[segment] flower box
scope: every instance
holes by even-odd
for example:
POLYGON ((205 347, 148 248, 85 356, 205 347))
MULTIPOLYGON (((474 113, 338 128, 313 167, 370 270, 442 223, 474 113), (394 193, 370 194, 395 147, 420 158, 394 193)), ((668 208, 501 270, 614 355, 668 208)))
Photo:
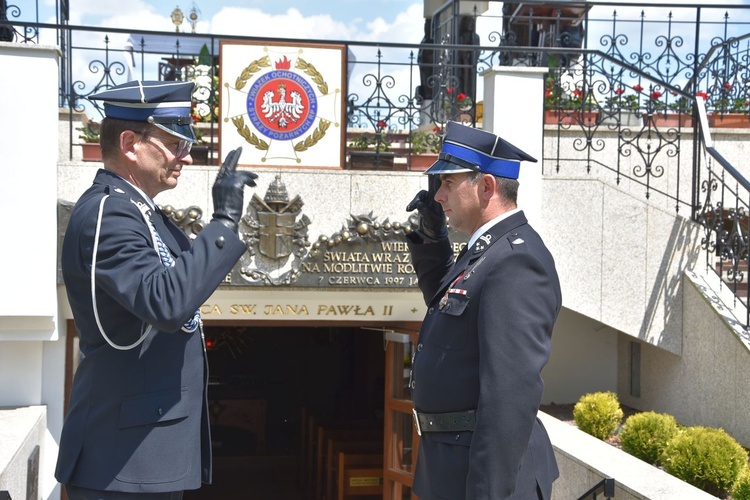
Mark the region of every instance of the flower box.
POLYGON ((102 157, 101 148, 99 143, 81 143, 82 153, 82 157, 83 161, 92 161, 102 162, 102 157))
POLYGON ((599 111, 585 111, 578 109, 567 110, 553 109, 546 109, 544 116, 544 124, 565 125, 572 125, 593 126, 597 124, 599 115, 599 111))
POLYGON ((198 165, 209 165, 209 146, 201 145, 196 145, 191 148, 191 156, 193 160, 193 164, 198 165))
POLYGON ((657 128, 677 128, 679 127, 684 128, 689 127, 687 128, 693 127, 693 119, 691 115, 679 113, 656 113, 652 114, 644 114, 643 119, 644 125, 648 126, 650 125, 657 128))
POLYGON ((710 127, 715 128, 750 128, 750 116, 746 113, 726 113, 722 114, 718 113, 712 113, 708 115, 708 122, 710 127))
POLYGON ((348 168, 354 170, 394 170, 394 159, 395 155, 393 152, 385 151, 378 152, 374 151, 350 151, 349 156, 348 168))
POLYGON ((412 154, 410 157, 410 171, 424 171, 430 168, 438 159, 438 153, 423 153, 421 154, 412 154))

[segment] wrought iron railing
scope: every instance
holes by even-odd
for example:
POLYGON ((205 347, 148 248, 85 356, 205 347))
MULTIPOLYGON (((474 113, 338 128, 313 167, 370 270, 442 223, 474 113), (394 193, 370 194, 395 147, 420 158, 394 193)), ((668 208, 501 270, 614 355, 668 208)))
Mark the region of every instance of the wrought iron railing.
POLYGON ((701 150, 699 157, 705 160, 705 171, 698 184, 701 197, 699 203, 695 205, 694 220, 704 228, 701 244, 706 253, 706 268, 714 270, 733 293, 737 319, 740 323, 739 327, 747 331, 750 321, 750 305, 748 293, 748 266, 750 262, 748 235, 750 234, 750 182, 714 147, 704 106, 700 99, 698 101, 701 150))

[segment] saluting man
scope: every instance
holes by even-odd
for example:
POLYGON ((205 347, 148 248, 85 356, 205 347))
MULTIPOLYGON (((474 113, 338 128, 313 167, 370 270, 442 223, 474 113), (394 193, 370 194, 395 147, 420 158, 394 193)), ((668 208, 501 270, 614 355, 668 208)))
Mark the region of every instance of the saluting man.
POLYGON ((412 368, 411 385, 417 431, 421 434, 413 491, 423 500, 525 500, 550 499, 553 482, 559 475, 551 443, 537 415, 543 392, 542 369, 549 359, 552 330, 561 307, 561 291, 553 258, 541 239, 516 206, 520 161, 537 161, 502 138, 485 131, 449 121, 438 161, 429 169, 430 191, 421 190, 407 208, 419 212, 419 229, 407 236, 415 270, 428 310, 422 325, 412 368), (454 263, 445 219, 453 228, 471 238, 454 263))
POLYGON ((192 242, 155 204, 154 197, 161 192, 176 187, 182 169, 193 162, 189 152, 195 139, 190 117, 193 83, 133 81, 93 95, 90 99, 103 101, 105 114, 101 128, 101 144, 104 168, 98 171, 92 185, 75 204, 63 242, 61 258, 63 276, 79 339, 83 358, 75 373, 68 412, 62 429, 56 473, 71 500, 180 499, 184 492, 211 482, 211 451, 206 394, 208 371, 199 307, 205 302, 247 249, 238 236, 238 222, 242 214, 244 185, 254 186, 255 173, 235 170, 241 150, 229 152, 212 188, 214 211, 212 219, 192 242))

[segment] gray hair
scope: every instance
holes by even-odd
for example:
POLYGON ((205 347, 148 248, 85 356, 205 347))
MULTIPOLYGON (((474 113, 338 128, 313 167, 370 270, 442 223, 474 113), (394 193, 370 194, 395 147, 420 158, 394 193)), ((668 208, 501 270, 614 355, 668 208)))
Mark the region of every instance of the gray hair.
MULTIPOLYGON (((501 197, 506 200, 515 204, 517 203, 517 198, 519 186, 519 181, 516 179, 504 178, 506 177, 493 176, 498 184, 501 197)), ((488 174, 478 171, 473 171, 468 174, 467 179, 469 183, 474 184, 478 183, 481 178, 488 174)))

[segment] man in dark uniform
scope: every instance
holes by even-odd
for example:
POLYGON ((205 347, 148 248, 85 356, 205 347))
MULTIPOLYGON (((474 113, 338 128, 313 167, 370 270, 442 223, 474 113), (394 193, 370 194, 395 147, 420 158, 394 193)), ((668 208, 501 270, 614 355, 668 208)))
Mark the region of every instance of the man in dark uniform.
POLYGON ((424 319, 413 363, 411 384, 417 430, 421 435, 413 489, 421 500, 447 499, 452 500, 549 499, 558 471, 551 443, 537 415, 544 389, 540 373, 550 355, 551 333, 561 307, 561 292, 553 258, 516 204, 520 161, 537 161, 496 135, 449 121, 439 159, 426 173, 430 176, 430 191, 420 191, 406 210, 419 210, 420 228, 407 236, 412 258, 428 311, 424 319), (454 264, 445 218, 454 229, 471 237, 454 264))
POLYGON ((75 375, 60 442, 55 478, 65 486, 70 500, 130 499, 180 499, 184 490, 195 489, 211 481, 211 453, 206 393, 208 370, 199 310, 247 248, 236 234, 243 207, 244 185, 254 186, 255 173, 235 170, 241 150, 229 152, 212 189, 214 208, 212 219, 192 242, 152 201, 159 192, 176 187, 181 170, 192 162, 190 148, 195 139, 189 116, 194 83, 133 81, 90 97, 104 102, 105 117, 100 131, 104 169, 98 170, 92 186, 80 197, 72 212, 61 252, 62 272, 83 355, 75 375))

